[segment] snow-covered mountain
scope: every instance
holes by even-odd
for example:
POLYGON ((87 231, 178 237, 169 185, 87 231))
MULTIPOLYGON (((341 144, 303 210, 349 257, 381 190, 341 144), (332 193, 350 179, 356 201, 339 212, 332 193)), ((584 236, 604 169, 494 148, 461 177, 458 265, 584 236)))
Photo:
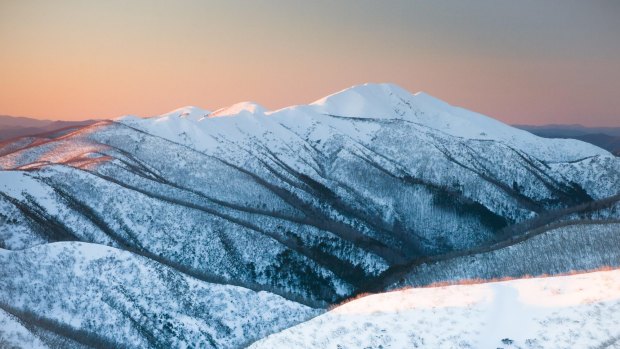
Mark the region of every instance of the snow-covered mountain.
MULTIPOLYGON (((577 160, 597 155, 608 156, 609 153, 588 143, 561 139, 553 140, 537 137, 530 133, 510 126, 492 118, 460 108, 452 106, 423 92, 412 94, 393 84, 366 84, 344 90, 318 100, 306 106, 294 106, 271 112, 254 102, 243 102, 211 112, 195 107, 184 107, 158 117, 145 119, 128 116, 119 119, 120 122, 133 126, 152 134, 202 150, 209 149, 210 144, 203 142, 226 128, 239 128, 243 131, 258 136, 262 133, 251 130, 255 127, 263 128, 267 131, 275 132, 272 122, 281 123, 293 120, 302 122, 322 116, 347 118, 353 121, 366 121, 370 124, 393 121, 399 121, 438 131, 451 136, 469 140, 485 140, 498 141, 545 161, 555 162, 577 160), (233 120, 219 121, 215 124, 209 119, 222 116, 236 116, 233 120), (183 128, 191 125, 192 131, 183 128), (248 123, 247 117, 253 121, 248 123)), ((368 126, 365 131, 372 132, 374 126, 368 126)), ((324 123, 333 124, 328 121, 318 119, 324 123)), ((228 139, 233 137, 227 134, 228 139)))
POLYGON ((410 289, 368 296, 347 303, 309 321, 270 336, 253 344, 250 348, 477 348, 533 349, 548 348, 620 348, 620 270, 614 270, 576 275, 464 285, 410 289))
MULTIPOLYGON (((18 255, 56 241, 76 241, 107 246, 206 284, 225 284, 255 292, 268 292, 309 308, 323 308, 359 293, 475 277, 486 278, 562 272, 620 265, 620 251, 611 248, 617 239, 615 224, 620 217, 620 160, 606 151, 581 141, 541 138, 485 116, 454 107, 424 93, 412 94, 388 83, 355 86, 306 105, 269 111, 254 102, 243 102, 211 112, 193 106, 148 118, 129 116, 84 127, 73 132, 21 138, 0 145, 0 247, 18 255), (509 261, 525 254, 533 258, 527 266, 509 261), (479 263, 465 269, 471 255, 481 256, 479 263), (562 249, 549 248, 561 236, 562 249)), ((240 344, 245 333, 217 327, 224 346, 240 344)), ((47 319, 52 313, 44 299, 40 308, 32 308, 32 313, 47 319)), ((290 325, 313 313, 310 309, 303 315, 289 317, 290 325)), ((0 289, 0 299, 9 299, 8 292, 0 289)), ((14 282, 8 273, 1 282, 14 282)), ((264 334, 276 328, 265 325, 264 334)))

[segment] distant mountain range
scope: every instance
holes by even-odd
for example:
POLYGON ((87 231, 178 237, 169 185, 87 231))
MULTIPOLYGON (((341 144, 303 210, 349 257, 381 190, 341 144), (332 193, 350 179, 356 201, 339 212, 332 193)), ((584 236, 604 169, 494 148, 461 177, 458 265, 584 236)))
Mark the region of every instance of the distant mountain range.
POLYGON ((0 141, 17 137, 33 135, 63 129, 70 129, 90 125, 100 120, 65 121, 49 120, 42 120, 24 117, 17 117, 2 115, 0 115, 0 141))
POLYGON ((540 126, 534 125, 512 125, 515 127, 525 130, 542 137, 551 138, 567 138, 578 139, 596 145, 613 153, 617 156, 620 156, 620 127, 587 127, 580 125, 544 125, 540 126))
MULTIPOLYGON (((308 320, 347 299, 369 292, 384 292, 405 287, 564 273, 620 266, 620 158, 601 148, 579 140, 542 138, 489 117, 451 105, 424 93, 412 94, 393 84, 366 84, 349 88, 310 103, 271 111, 249 101, 212 111, 189 106, 149 118, 128 116, 62 131, 15 138, 0 142, 0 328, 9 323, 13 336, 0 331, 0 344, 18 342, 24 347, 236 348, 246 346, 269 335, 308 320)), ((382 335, 378 328, 369 320, 367 333, 382 335)), ((449 325, 450 313, 442 313, 441 321, 449 325)), ((310 323, 310 331, 321 320, 310 323)))

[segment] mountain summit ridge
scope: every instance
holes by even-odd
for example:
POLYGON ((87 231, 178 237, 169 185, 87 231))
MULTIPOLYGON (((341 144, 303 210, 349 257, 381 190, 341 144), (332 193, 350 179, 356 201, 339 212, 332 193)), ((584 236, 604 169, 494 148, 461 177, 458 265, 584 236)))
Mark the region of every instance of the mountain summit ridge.
POLYGON ((368 83, 350 87, 307 104, 287 107, 273 111, 268 111, 258 104, 251 102, 243 102, 219 109, 202 118, 188 118, 181 120, 177 118, 161 120, 163 117, 178 114, 180 109, 150 118, 120 117, 117 121, 172 140, 186 142, 194 137, 201 138, 196 140, 199 145, 205 137, 211 137, 209 123, 218 116, 225 116, 231 120, 217 122, 221 124, 226 123, 232 128, 236 124, 249 123, 257 126, 270 124, 272 119, 279 122, 286 118, 315 117, 339 117, 382 122, 393 120, 401 120, 442 132, 451 136, 475 140, 495 140, 549 162, 573 161, 594 156, 614 156, 607 151, 585 142, 575 140, 557 139, 552 140, 543 138, 511 126, 491 117, 454 106, 442 100, 423 92, 413 94, 394 84, 388 83, 368 83))

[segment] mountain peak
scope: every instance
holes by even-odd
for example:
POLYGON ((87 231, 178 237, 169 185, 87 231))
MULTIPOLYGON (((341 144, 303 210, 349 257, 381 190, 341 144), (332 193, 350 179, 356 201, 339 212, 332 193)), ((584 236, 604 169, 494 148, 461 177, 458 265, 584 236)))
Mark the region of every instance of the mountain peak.
POLYGON ((360 85, 356 85, 320 99, 311 104, 318 113, 341 116, 372 118, 414 118, 414 109, 427 110, 445 110, 453 107, 449 104, 424 92, 418 92, 413 94, 397 85, 390 83, 367 83, 360 85))
POLYGON ((394 84, 386 83, 365 83, 367 84, 353 86, 320 99, 310 104, 318 113, 333 115, 354 117, 379 118, 394 114, 393 104, 399 101, 406 100, 411 100, 414 96, 407 91, 394 84))
POLYGON ((178 108, 174 110, 164 114, 158 117, 176 117, 193 120, 197 120, 210 114, 210 111, 194 106, 183 106, 185 107, 178 108))
POLYGON ((245 114, 256 115, 264 114, 267 110, 266 108, 255 102, 246 101, 244 102, 237 103, 230 106, 219 109, 209 115, 209 117, 218 117, 233 116, 241 114, 245 114))
POLYGON ((146 120, 131 118, 121 118, 122 122, 135 126, 141 124, 141 128, 155 130, 163 135, 175 135, 177 139, 179 134, 196 134, 197 139, 205 139, 197 135, 207 132, 209 123, 204 121, 215 118, 228 117, 227 124, 244 125, 250 117, 259 123, 268 123, 267 118, 252 118, 269 114, 269 120, 278 120, 282 121, 301 115, 326 121, 329 116, 356 119, 363 119, 374 122, 392 121, 401 120, 409 124, 414 124, 429 132, 438 132, 465 139, 490 140, 498 141, 524 151, 541 159, 578 159, 593 155, 612 155, 607 152, 594 146, 576 141, 544 140, 525 131, 517 129, 490 117, 451 105, 424 92, 420 92, 413 94, 394 84, 388 83, 366 83, 345 89, 320 99, 306 106, 295 106, 269 112, 262 106, 254 102, 243 102, 219 109, 212 113, 197 107, 183 107, 163 115, 146 120), (195 128, 196 122, 200 122, 201 127, 195 128))

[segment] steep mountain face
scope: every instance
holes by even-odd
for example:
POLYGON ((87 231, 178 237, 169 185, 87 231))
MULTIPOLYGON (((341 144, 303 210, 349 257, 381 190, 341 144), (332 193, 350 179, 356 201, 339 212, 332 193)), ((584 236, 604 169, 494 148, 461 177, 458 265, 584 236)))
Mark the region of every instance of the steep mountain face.
POLYGON ((403 290, 369 296, 349 302, 309 321, 270 336, 253 344, 249 348, 362 348, 525 348, 529 349, 552 348, 620 348, 620 337, 616 331, 620 326, 620 271, 615 270, 577 275, 476 284, 403 290))
MULTIPOLYGON (((191 106, 148 119, 129 116, 85 127, 71 133, 22 138, 0 146, 0 248, 20 250, 56 241, 79 241, 110 246, 205 283, 221 283, 272 293, 317 309, 359 293, 395 283, 424 262, 484 252, 530 238, 536 232, 550 229, 552 225, 596 221, 603 223, 619 218, 620 161, 606 151, 581 141, 540 138, 487 117, 451 106, 423 93, 413 95, 391 84, 369 84, 350 88, 308 105, 268 112, 256 103, 246 102, 211 112, 191 106)), ((620 252, 610 251, 614 259, 620 252)))

